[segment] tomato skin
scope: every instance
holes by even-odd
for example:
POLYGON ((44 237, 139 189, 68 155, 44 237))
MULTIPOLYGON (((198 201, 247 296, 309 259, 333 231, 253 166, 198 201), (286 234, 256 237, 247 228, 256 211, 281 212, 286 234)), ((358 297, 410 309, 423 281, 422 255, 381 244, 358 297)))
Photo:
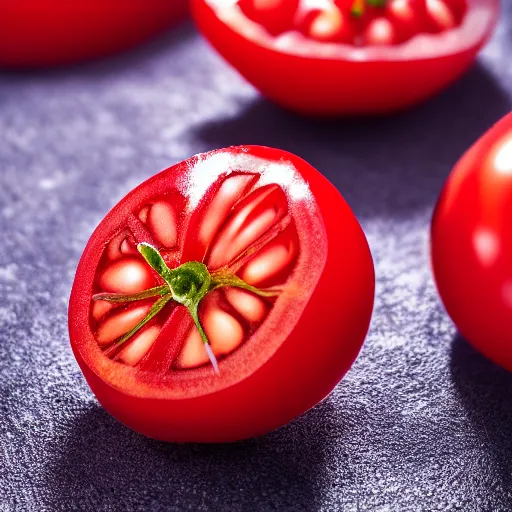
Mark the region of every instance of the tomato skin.
POLYGON ((434 213, 431 230, 431 252, 433 271, 438 289, 448 313, 463 336, 488 358, 512 372, 512 233, 510 229, 512 221, 512 113, 495 125, 474 144, 455 166, 444 187, 434 213))
MULTIPOLYGON (((348 206, 334 186, 303 160, 286 152, 262 147, 246 147, 221 150, 230 154, 244 152, 273 161, 288 160, 294 165, 309 185, 323 218, 328 248, 324 269, 302 315, 288 337, 273 356, 253 373, 236 384, 212 393, 181 399, 155 398, 130 394, 110 384, 92 364, 96 342, 86 325, 90 299, 89 281, 96 263, 90 258, 105 235, 102 223, 95 231, 79 264, 69 306, 69 326, 72 348, 87 381, 100 402, 113 416, 133 429, 150 437, 166 441, 187 442, 228 442, 264 434, 290 421, 322 400, 342 378, 357 356, 367 332, 373 306, 375 278, 371 255, 362 229, 348 206)), ((123 214, 122 203, 107 216, 123 214)), ((188 161, 171 168, 175 172, 186 167, 188 161)))
POLYGON ((272 39, 256 36, 248 29, 235 27, 221 20, 208 0, 191 0, 191 7, 193 16, 200 30, 217 51, 266 97, 285 108, 307 115, 326 116, 383 114, 403 109, 422 102, 442 90, 454 81, 471 66, 478 52, 491 34, 497 19, 499 10, 499 0, 469 0, 467 17, 471 17, 475 23, 480 23, 477 18, 485 17, 486 21, 476 32, 465 25, 457 29, 465 36, 452 40, 450 50, 445 47, 445 40, 436 34, 427 34, 428 45, 414 40, 394 47, 356 48, 349 45, 339 45, 333 52, 306 41, 304 52, 298 53, 295 41, 285 50, 272 39))
POLYGON ((157 0, 149 3, 144 0, 51 0, 0 0, 0 67, 24 68, 61 65, 109 55, 131 47, 163 31, 186 15, 188 3, 184 0, 175 0, 168 2, 157 0))

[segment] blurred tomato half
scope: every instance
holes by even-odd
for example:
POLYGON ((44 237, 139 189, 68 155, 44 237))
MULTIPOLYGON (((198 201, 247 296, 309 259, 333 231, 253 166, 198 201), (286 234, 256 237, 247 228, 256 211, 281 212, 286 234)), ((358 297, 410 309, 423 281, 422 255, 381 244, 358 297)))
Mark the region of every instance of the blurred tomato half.
POLYGON ((108 55, 127 49, 164 31, 186 15, 188 9, 187 0, 0 0, 0 67, 28 68, 67 64, 108 55))

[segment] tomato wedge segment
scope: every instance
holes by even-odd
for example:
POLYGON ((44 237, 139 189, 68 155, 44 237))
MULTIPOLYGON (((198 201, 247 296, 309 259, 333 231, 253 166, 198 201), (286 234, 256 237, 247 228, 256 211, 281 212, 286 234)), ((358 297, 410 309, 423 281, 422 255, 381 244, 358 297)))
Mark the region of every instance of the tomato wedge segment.
POLYGON ((191 0, 192 12, 199 29, 217 51, 265 96, 285 108, 306 114, 326 116, 386 113, 402 109, 425 100, 452 83, 472 64, 478 52, 490 36, 498 18, 500 0, 468 0, 464 2, 437 0, 427 2, 426 13, 420 16, 408 11, 404 2, 385 2, 385 16, 368 16, 359 29, 333 6, 328 8, 339 14, 327 16, 326 11, 315 17, 301 16, 301 7, 297 11, 295 26, 276 35, 251 18, 232 0, 191 0), (339 27, 335 35, 327 21, 339 27))
POLYGON ((171 441, 218 441, 239 439, 261 434, 287 422, 322 399, 342 377, 356 357, 368 328, 373 303, 374 277, 371 256, 361 228, 338 192, 314 169, 299 158, 279 150, 249 146, 221 150, 197 156, 160 173, 131 192, 104 219, 90 239, 78 267, 70 301, 69 322, 71 345, 86 379, 104 407, 124 423, 148 436, 171 441))

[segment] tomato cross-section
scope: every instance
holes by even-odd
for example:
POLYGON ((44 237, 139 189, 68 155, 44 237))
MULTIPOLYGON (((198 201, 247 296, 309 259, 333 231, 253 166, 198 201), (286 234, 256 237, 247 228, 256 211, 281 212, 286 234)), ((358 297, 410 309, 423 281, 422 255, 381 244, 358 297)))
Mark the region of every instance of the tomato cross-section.
POLYGON ((331 115, 372 114, 391 112, 419 103, 446 87, 463 73, 473 62, 477 53, 491 34, 498 16, 499 0, 206 0, 191 0, 192 12, 200 30, 225 59, 267 97, 286 108, 302 113, 326 116, 331 115))
POLYGON ((128 426, 151 437, 172 441, 228 441, 262 434, 289 421, 325 397, 348 369, 358 352, 368 329, 373 302, 374 276, 370 252, 359 224, 337 191, 309 165, 293 155, 269 148, 239 147, 202 154, 166 170, 135 189, 109 213, 90 239, 79 264, 70 302, 70 337, 75 355, 91 387, 105 408, 128 426))

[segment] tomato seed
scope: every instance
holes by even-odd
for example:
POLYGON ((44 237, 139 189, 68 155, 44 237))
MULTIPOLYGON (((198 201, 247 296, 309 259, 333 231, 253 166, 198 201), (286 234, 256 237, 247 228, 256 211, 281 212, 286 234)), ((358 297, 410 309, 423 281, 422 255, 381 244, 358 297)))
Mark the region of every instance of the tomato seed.
POLYGON ((235 288, 229 288, 225 290, 225 295, 231 306, 250 323, 261 322, 265 317, 269 308, 262 299, 254 294, 244 290, 235 288))
POLYGON ((178 236, 177 216, 173 206, 166 202, 160 201, 153 204, 149 210, 147 217, 147 225, 156 239, 166 248, 172 248, 176 245, 178 236))
POLYGON ((100 345, 105 345, 124 335, 142 320, 148 313, 151 307, 148 303, 144 305, 132 307, 115 313, 109 316, 100 326, 97 332, 97 340, 100 345))
POLYGON ((222 184, 206 211, 203 220, 199 229, 199 239, 205 246, 209 245, 219 227, 224 221, 227 215, 236 202, 240 199, 250 182, 254 180, 254 175, 235 175, 226 179, 222 184))
POLYGON ((139 363, 139 362, 149 350, 157 338, 161 330, 161 327, 156 325, 148 328, 139 333, 129 342, 128 346, 121 351, 117 359, 132 367, 139 363))
MULTIPOLYGON (((230 353, 236 349, 243 341, 244 337, 244 332, 242 326, 233 316, 219 308, 215 303, 215 301, 209 300, 205 307, 205 311, 202 317, 202 323, 214 354, 219 357, 230 353)), ((204 343, 199 334, 198 330, 194 327, 189 334, 178 359, 178 365, 182 368, 191 368, 200 366, 209 362, 208 356, 205 350, 204 343)))
POLYGON ((278 212, 272 207, 260 213, 258 217, 248 224, 244 225, 249 212, 242 211, 239 215, 235 217, 221 236, 219 240, 213 249, 209 259, 209 264, 214 268, 218 268, 229 263, 268 230, 277 221, 276 217, 278 212))
POLYGON ((93 301, 92 308, 92 315, 95 320, 98 320, 103 317, 106 313, 112 309, 114 305, 113 303, 101 300, 97 300, 99 301, 93 301))
POLYGON ((294 255, 294 246, 281 244, 270 244, 259 253, 252 259, 248 263, 242 271, 241 278, 249 284, 256 286, 263 282, 268 280, 282 272, 292 260, 294 255))
POLYGON ((133 258, 124 258, 114 262, 106 268, 99 278, 99 284, 102 290, 107 292, 124 293, 135 293, 150 288, 155 285, 155 279, 150 269, 146 263, 141 260, 133 258))

